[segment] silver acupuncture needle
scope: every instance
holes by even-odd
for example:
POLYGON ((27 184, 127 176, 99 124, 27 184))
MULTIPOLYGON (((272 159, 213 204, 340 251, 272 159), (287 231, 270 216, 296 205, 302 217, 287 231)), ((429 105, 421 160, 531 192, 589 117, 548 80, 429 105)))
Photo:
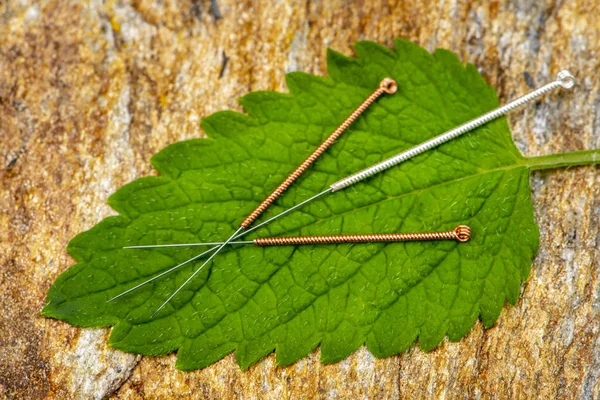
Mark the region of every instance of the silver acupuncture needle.
MULTIPOLYGON (((326 151, 347 129, 374 101, 384 94, 394 94, 397 90, 397 83, 392 79, 388 78, 384 78, 377 87, 326 139, 268 196, 243 220, 239 227, 227 240, 217 247, 214 253, 167 299, 152 315, 152 317, 168 304, 172 298, 188 284, 218 253, 242 231, 246 230, 274 201, 326 151)), ((184 265, 198 258, 203 255, 199 255, 179 265, 184 265)), ((108 302, 121 296, 122 294, 108 300, 108 302)))
MULTIPOLYGON (((276 215, 264 222, 229 239, 234 240, 279 218, 328 193, 337 191, 345 188, 427 151, 506 114, 516 108, 556 88, 560 87, 571 90, 575 83, 575 77, 565 70, 558 73, 556 80, 549 83, 509 103, 444 133, 363 170, 337 181, 324 191, 276 215)), ((191 259, 160 274, 120 294, 109 301, 128 293, 169 273, 190 262, 216 250, 222 249, 226 244, 220 244, 191 259)), ((205 245, 203 243, 150 245, 140 246, 130 246, 125 248, 146 248, 205 245)))

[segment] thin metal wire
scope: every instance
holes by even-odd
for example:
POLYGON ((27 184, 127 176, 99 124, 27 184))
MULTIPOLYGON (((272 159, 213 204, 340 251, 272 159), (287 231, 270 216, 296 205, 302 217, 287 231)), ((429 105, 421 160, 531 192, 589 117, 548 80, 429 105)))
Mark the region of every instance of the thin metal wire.
POLYGON ((217 249, 218 246, 216 246, 204 252, 177 265, 159 274, 141 283, 107 300, 107 303, 117 299, 144 286, 149 283, 162 277, 188 264, 217 249))
POLYGON ((220 246, 216 246, 177 265, 151 278, 150 278, 143 282, 107 300, 107 303, 117 299, 142 287, 182 267, 216 250, 220 246))
POLYGON ((243 220, 240 226, 246 228, 252 224, 269 206, 273 202, 302 174, 307 170, 310 165, 322 155, 341 135, 369 106, 378 98, 383 94, 394 94, 397 90, 397 85, 395 81, 389 78, 385 78, 381 82, 378 88, 367 97, 338 127, 327 139, 323 142, 266 198, 243 220))
MULTIPOLYGON (((154 248, 161 247, 159 248, 180 247, 187 247, 210 246, 218 246, 224 243, 222 242, 206 242, 202 243, 186 244, 179 243, 181 244, 174 244, 152 245, 142 245, 122 247, 125 249, 145 249, 154 248)), ((230 241, 229 243, 230 245, 241 244, 252 244, 254 241, 230 241)))

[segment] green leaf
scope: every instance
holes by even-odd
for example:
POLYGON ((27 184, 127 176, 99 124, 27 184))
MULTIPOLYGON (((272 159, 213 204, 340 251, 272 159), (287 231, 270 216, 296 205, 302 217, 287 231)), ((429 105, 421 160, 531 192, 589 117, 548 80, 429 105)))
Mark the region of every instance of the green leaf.
POLYGON ((291 364, 320 345, 323 363, 342 360, 364 343, 377 358, 397 354, 418 341, 423 350, 434 349, 446 335, 453 341, 465 336, 479 316, 487 328, 494 324, 506 300, 514 305, 538 247, 539 233, 534 219, 528 179, 529 170, 599 162, 599 151, 526 159, 515 148, 505 119, 498 120, 350 188, 324 197, 248 236, 378 233, 449 230, 460 224, 470 224, 473 234, 469 243, 438 242, 277 247, 234 246, 226 249, 154 318, 150 315, 200 265, 199 261, 109 304, 107 299, 203 251, 195 248, 141 250, 121 249, 125 245, 223 240, 231 235, 243 218, 289 173, 388 75, 400 84, 397 94, 380 98, 308 172, 281 197, 262 220, 325 189, 332 182, 441 133, 498 106, 497 96, 472 65, 463 66, 451 52, 439 50, 432 55, 408 41, 396 40, 395 52, 368 41, 356 44, 356 60, 328 52, 329 79, 296 72, 286 76, 290 94, 257 92, 240 99, 248 115, 219 111, 202 122, 208 138, 175 143, 154 156, 152 163, 162 176, 139 179, 119 189, 108 202, 121 215, 108 218, 73 239, 67 249, 78 263, 59 276, 50 291, 42 314, 84 327, 114 325, 109 345, 130 352, 156 356, 178 350, 177 368, 188 370, 208 366, 234 350, 240 366, 245 369, 276 349, 277 364, 291 364))

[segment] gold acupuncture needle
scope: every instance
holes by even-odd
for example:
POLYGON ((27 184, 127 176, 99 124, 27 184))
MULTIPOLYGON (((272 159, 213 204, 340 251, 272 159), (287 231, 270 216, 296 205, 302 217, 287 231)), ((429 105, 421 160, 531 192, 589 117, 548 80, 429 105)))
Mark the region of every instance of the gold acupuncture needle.
MULTIPOLYGON (((355 234, 312 236, 272 237, 259 238, 249 241, 232 241, 228 244, 251 244, 259 246, 305 245, 318 244, 368 243, 396 242, 413 241, 454 240, 461 242, 469 241, 471 232, 469 227, 465 225, 460 225, 451 231, 431 232, 399 233, 385 234, 355 234)), ((225 242, 214 242, 212 243, 203 243, 203 245, 221 245, 225 242)), ((131 246, 134 248, 139 248, 144 246, 131 246)))
MULTIPOLYGON (((424 152, 440 145, 506 114, 514 109, 559 87, 570 89, 575 86, 575 79, 571 73, 563 69, 557 76, 555 80, 503 106, 497 108, 485 114, 446 132, 374 165, 338 181, 325 190, 297 204, 236 236, 234 239, 249 233, 307 204, 324 195, 343 189, 410 159, 424 152)), ((211 248, 202 253, 151 278, 120 294, 109 300, 113 300, 145 285, 170 273, 187 264, 223 247, 224 243, 211 248)), ((204 245, 201 243, 189 243, 185 244, 148 245, 139 247, 149 248, 162 247, 193 246, 204 245)))
MULTIPOLYGON (((303 173, 307 170, 309 166, 321 156, 341 135, 372 103, 383 94, 394 94, 397 90, 397 85, 395 81, 389 78, 384 78, 379 85, 342 123, 326 140, 322 143, 264 200, 244 219, 235 233, 219 246, 211 256, 155 311, 152 317, 168 304, 172 298, 198 274, 223 248, 239 234, 254 222, 269 206, 274 201, 303 173)), ((113 300, 140 286, 137 286, 108 300, 109 301, 113 300)), ((188 263, 203 255, 199 255, 181 264, 177 267, 188 263)))

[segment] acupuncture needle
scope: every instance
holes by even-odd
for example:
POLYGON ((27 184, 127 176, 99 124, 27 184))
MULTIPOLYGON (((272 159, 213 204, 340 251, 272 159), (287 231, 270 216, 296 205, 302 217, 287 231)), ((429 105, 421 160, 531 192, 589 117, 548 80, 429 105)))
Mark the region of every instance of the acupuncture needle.
MULTIPOLYGON (((458 225, 455 229, 447 231, 378 234, 354 234, 332 235, 308 236, 268 237, 258 238, 247 241, 230 241, 228 244, 232 245, 237 244, 263 246, 309 245, 312 244, 337 244, 360 243, 384 243, 415 241, 454 240, 461 242, 469 241, 471 232, 470 227, 463 225, 458 225)), ((213 242, 211 243, 200 243, 196 245, 221 245, 225 242, 213 242)), ((129 248, 141 248, 133 246, 129 248)))
MULTIPOLYGON (((332 193, 350 186, 401 163, 464 134, 504 115, 518 107, 559 87, 570 89, 575 85, 575 78, 569 71, 563 70, 557 74, 557 79, 509 103, 424 142, 407 150, 333 183, 330 187, 319 193, 251 228, 234 235, 228 240, 155 276, 116 296, 107 301, 114 300, 172 272, 181 267, 214 251, 219 251, 231 241, 251 232, 327 194, 332 193)), ((148 248, 194 246, 201 246, 205 243, 187 243, 183 244, 175 244, 130 246, 124 248, 148 248)), ((207 261, 213 258, 212 256, 207 261)))
MULTIPOLYGON (((384 94, 394 94, 397 90, 397 84, 392 78, 384 78, 379 85, 317 148, 268 196, 244 219, 237 230, 224 242, 216 248, 215 252, 180 286, 176 290, 154 313, 153 316, 166 306, 175 295, 185 286, 231 241, 241 232, 245 230, 300 176, 333 144, 362 113, 375 101, 384 94)), ((193 261, 194 258, 179 265, 181 266, 193 261)), ((128 292, 125 292, 107 301, 113 300, 128 292)))

